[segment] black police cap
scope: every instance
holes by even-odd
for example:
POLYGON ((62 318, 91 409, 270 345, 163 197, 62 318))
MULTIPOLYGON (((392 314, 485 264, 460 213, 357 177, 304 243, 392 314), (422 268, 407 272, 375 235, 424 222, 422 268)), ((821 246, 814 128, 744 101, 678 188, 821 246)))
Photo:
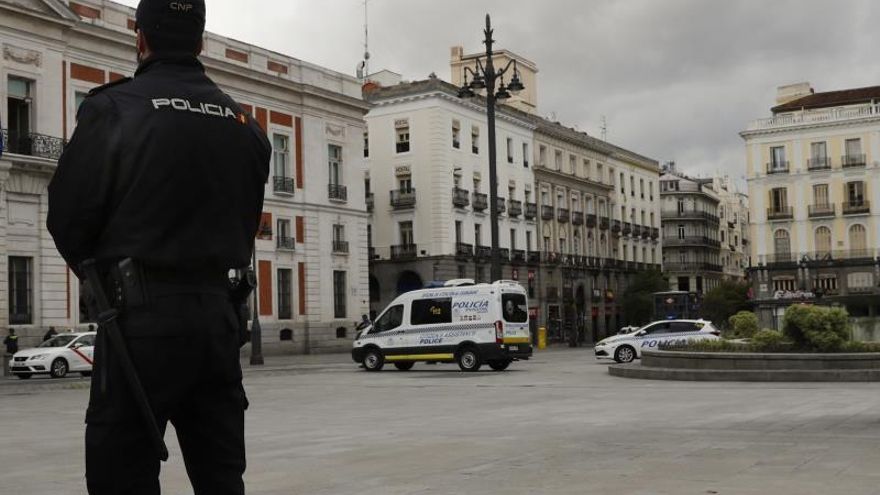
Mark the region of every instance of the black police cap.
POLYGON ((141 0, 137 8, 136 17, 136 27, 146 34, 151 44, 160 45, 164 48, 172 48, 176 45, 187 45, 200 39, 204 33, 206 13, 206 8, 204 0, 141 0))

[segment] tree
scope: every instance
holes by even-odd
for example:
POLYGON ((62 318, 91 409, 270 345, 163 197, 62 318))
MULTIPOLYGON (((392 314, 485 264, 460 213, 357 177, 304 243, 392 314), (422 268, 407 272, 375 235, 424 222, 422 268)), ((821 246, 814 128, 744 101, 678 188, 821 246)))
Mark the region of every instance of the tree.
POLYGON ((747 283, 743 283, 730 281, 722 281, 719 285, 705 294, 702 301, 700 312, 701 317, 712 322, 716 327, 726 329, 729 325, 729 318, 737 313, 741 311, 747 311, 751 309, 751 304, 748 299, 748 293, 749 287, 747 283))
POLYGON ((822 352, 835 352, 841 349, 848 340, 849 336, 848 328, 849 324, 847 312, 840 308, 835 308, 801 305, 791 305, 786 310, 784 319, 783 334, 794 342, 797 347, 802 350, 822 352))
POLYGON ((623 319, 629 324, 642 325, 650 322, 654 311, 652 293, 669 290, 668 283, 659 271, 645 271, 637 274, 632 280, 623 294, 622 303, 623 319))

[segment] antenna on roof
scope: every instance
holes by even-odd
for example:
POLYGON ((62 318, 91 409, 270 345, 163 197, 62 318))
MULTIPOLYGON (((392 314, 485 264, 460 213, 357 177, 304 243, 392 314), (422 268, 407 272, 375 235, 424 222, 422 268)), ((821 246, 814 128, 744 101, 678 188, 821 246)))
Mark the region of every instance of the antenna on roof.
POLYGON ((607 141, 607 120, 605 115, 601 115, 601 125, 600 127, 602 139, 603 141, 607 141))
POLYGON ((369 61, 370 57, 369 48, 369 41, 368 18, 368 4, 369 0, 364 0, 363 4, 364 6, 364 59, 362 63, 362 67, 363 73, 362 79, 366 80, 370 73, 369 70, 369 61))

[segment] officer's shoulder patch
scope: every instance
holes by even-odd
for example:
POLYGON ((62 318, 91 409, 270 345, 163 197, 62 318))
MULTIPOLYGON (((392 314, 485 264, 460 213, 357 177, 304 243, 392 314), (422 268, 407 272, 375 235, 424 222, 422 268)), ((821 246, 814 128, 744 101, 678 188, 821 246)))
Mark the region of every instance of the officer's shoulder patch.
POLYGON ((90 90, 87 96, 94 96, 110 88, 130 82, 133 79, 130 77, 124 77, 100 86, 94 88, 90 90))

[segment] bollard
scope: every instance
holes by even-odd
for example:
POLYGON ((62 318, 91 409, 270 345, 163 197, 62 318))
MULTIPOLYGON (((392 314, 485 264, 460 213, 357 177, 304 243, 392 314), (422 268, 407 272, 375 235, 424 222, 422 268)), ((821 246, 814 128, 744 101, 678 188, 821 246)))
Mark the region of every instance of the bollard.
POLYGON ((538 349, 545 349, 547 346, 547 332, 546 327, 538 327, 538 349))

